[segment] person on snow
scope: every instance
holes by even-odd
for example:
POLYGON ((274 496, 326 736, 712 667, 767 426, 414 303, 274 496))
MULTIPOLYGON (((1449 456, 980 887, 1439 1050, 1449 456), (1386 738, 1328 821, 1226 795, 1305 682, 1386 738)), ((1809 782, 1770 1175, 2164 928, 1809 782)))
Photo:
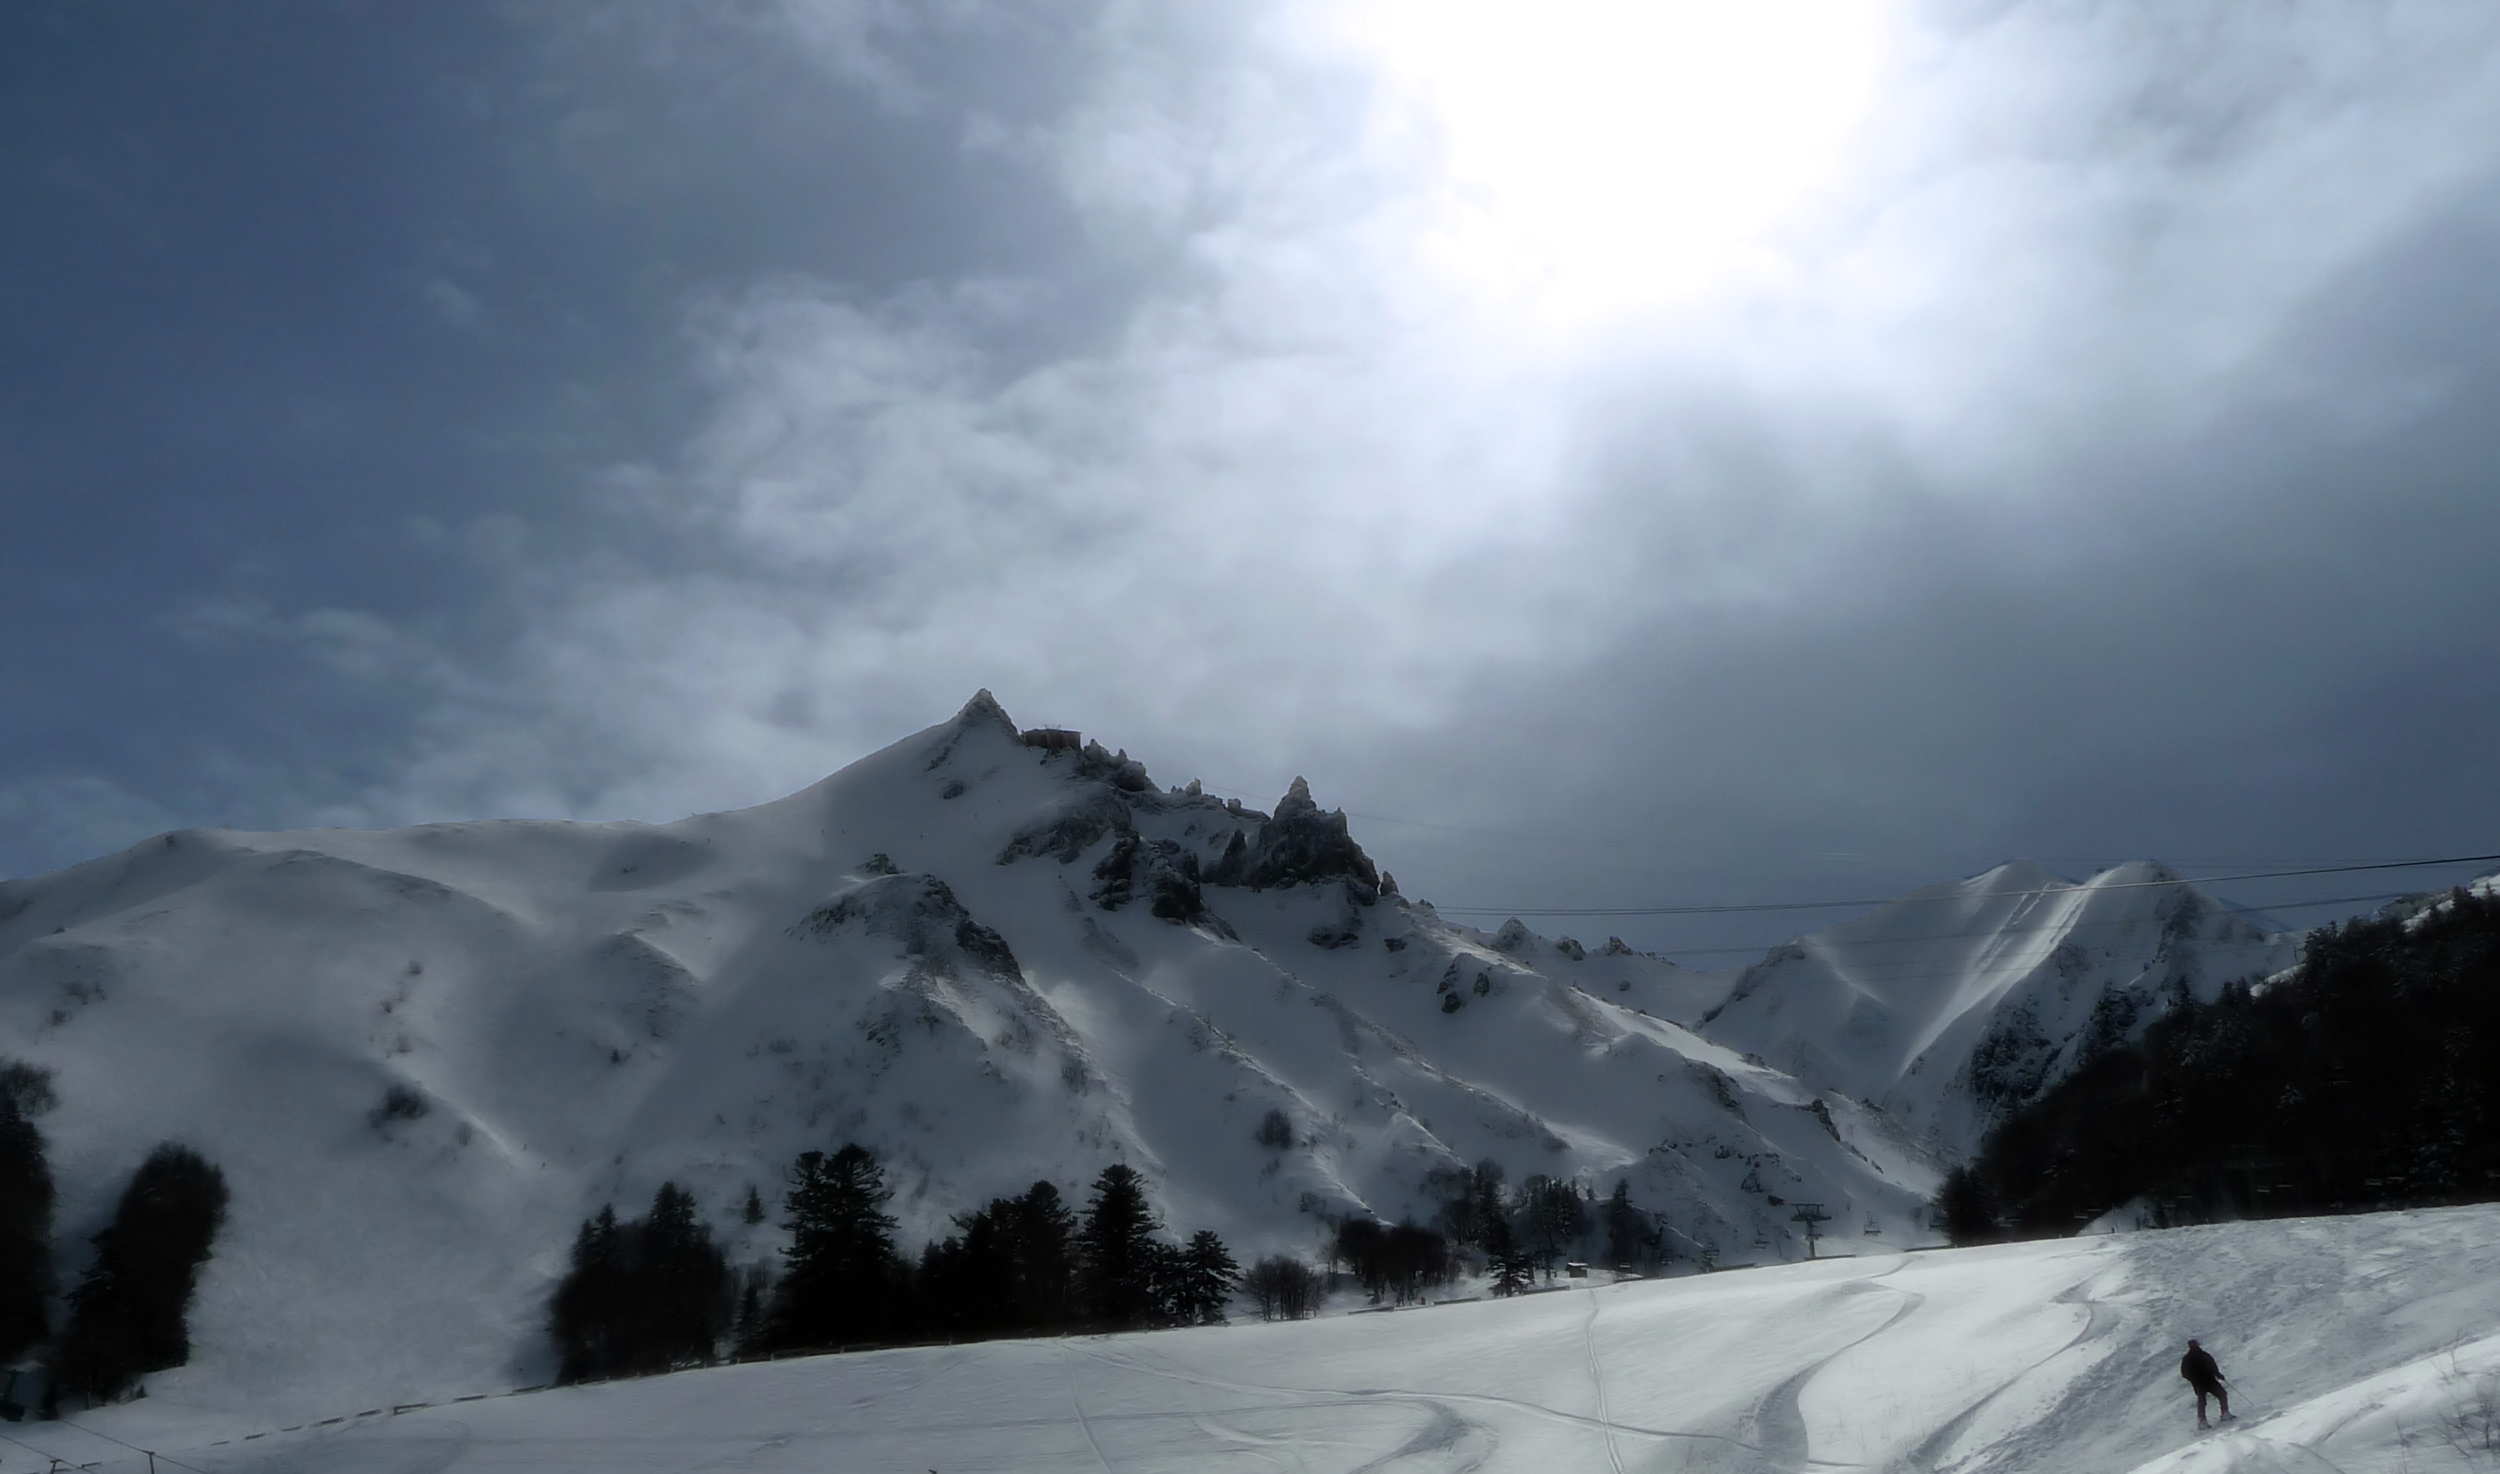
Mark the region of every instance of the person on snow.
POLYGON ((2219 1401, 2219 1421, 2235 1420, 2229 1409, 2228 1395, 2222 1375, 2213 1357, 2203 1349, 2196 1339, 2191 1338, 2186 1352, 2180 1364, 2180 1374, 2194 1388, 2200 1429, 2212 1426, 2207 1420, 2206 1405, 2208 1396, 2219 1401))

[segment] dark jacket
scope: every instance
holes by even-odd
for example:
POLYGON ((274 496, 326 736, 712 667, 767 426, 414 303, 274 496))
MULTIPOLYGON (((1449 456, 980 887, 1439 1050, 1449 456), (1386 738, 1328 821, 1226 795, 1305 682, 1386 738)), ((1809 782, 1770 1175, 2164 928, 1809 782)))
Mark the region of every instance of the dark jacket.
POLYGON ((2219 1387, 2223 1380, 2217 1364, 2210 1354, 2199 1347, 2192 1347, 2185 1355, 2180 1364, 2180 1375, 2195 1387, 2208 1389, 2219 1387))

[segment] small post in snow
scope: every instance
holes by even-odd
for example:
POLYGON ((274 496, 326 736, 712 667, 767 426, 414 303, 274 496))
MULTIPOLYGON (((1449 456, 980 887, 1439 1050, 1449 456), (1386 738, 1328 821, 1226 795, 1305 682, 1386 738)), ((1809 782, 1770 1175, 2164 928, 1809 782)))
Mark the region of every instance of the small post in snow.
POLYGON ((1816 1257, 1816 1230, 1818 1224, 1828 1220, 1829 1215, 1824 1212, 1819 1203, 1798 1203, 1791 1220, 1804 1224, 1810 1261, 1816 1257))

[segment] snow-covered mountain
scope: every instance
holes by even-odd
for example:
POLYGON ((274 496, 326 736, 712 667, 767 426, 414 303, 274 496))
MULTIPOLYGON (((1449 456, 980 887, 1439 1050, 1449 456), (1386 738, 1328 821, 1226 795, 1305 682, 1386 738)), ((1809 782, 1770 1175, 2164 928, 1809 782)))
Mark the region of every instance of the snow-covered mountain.
POLYGON ((663 825, 494 822, 377 832, 179 833, 46 877, 0 885, 0 1053, 55 1070, 60 1107, 43 1121, 63 1189, 62 1240, 82 1244, 139 1158, 160 1139, 183 1139, 226 1169, 232 1212, 195 1304, 193 1364, 150 1381, 191 1400, 320 1409, 494 1386, 534 1366, 546 1294, 578 1220, 606 1201, 635 1212, 664 1179, 690 1187, 739 1258, 764 1258, 774 1230, 737 1221, 750 1186, 771 1200, 793 1155, 857 1138, 886 1155, 907 1242, 942 1232, 950 1215, 1044 1177, 1076 1191, 1112 1160, 1139 1166, 1175 1229, 1215 1228, 1244 1253, 1313 1250, 1330 1215, 1428 1213, 1436 1174, 1485 1158, 1604 1189, 1622 1175, 1688 1251, 1710 1245, 1728 1262, 1797 1256, 1793 1201, 1819 1200, 1854 1243, 1919 1243, 1938 1167, 1865 1106, 1690 1031, 1728 984, 1641 954, 1461 928, 1404 899, 1299 781, 1272 815, 1150 781, 1126 756, 1019 730, 984 692, 956 716, 780 802, 663 825))
POLYGON ((2003 1111, 2033 1099, 2094 1050, 2138 1032, 2176 998, 2210 1001, 2226 982, 2274 974, 2297 961, 2298 935, 2269 932, 2155 863, 2123 864, 2079 883, 2061 880, 2035 864, 2015 861, 1964 881, 1933 886, 1773 952, 1738 977, 1727 999, 1705 1015, 1703 1033, 1824 1088, 1873 1104, 1954 1156, 1968 1155, 2003 1111))

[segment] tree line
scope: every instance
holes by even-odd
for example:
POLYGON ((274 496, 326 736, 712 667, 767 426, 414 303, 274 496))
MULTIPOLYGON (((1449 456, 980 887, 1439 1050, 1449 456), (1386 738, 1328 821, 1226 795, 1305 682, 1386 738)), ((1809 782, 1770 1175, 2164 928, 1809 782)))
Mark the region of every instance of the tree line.
MULTIPOLYGON (((871 1150, 852 1142, 832 1153, 803 1152, 788 1171, 781 1273, 769 1281, 734 1273, 683 1189, 664 1183, 645 1218, 618 1221, 611 1208, 583 1224, 551 1305, 549 1322, 564 1381, 665 1370, 712 1360, 726 1346, 739 1355, 828 1350, 856 1345, 1219 1323, 1243 1275, 1218 1234, 1202 1229, 1180 1244, 1167 1239, 1134 1168, 1115 1164, 1101 1172, 1080 1212, 1047 1180, 954 1219, 955 1231, 908 1259, 898 1245, 882 1163, 871 1150)), ((761 1203, 751 1191, 748 1221, 761 1221, 761 1203)), ((1263 1313, 1286 1313, 1286 1306, 1259 1299, 1263 1313)))
POLYGON ((1937 1207, 1956 1243, 2059 1233, 2129 1201, 2146 1200, 2156 1223, 2500 1200, 2500 899, 2458 890, 2435 902, 2318 929, 2305 939, 2300 966, 2273 984, 2232 983, 2210 1004, 2183 999, 2134 1042, 2110 1046, 1991 1132, 1974 1162, 1948 1176, 1937 1207))
MULTIPOLYGON (((1488 1158, 1471 1169, 1436 1174, 1432 1181, 1445 1195, 1435 1220, 1440 1236, 1481 1256, 1495 1295, 1512 1295, 1531 1287, 1540 1274, 1550 1283, 1557 1266, 1571 1259, 1592 1259, 1622 1271, 1655 1272, 1670 1259, 1662 1220, 1631 1202, 1628 1180, 1620 1178, 1603 1204, 1573 1181, 1532 1173, 1514 1190, 1507 1188, 1504 1168, 1488 1158)), ((1446 1283, 1446 1272, 1435 1278, 1434 1249, 1410 1223, 1387 1230, 1380 1239, 1399 1280, 1384 1287, 1393 1300, 1406 1279, 1420 1285, 1446 1283)))
MULTIPOLYGON (((1180 1243, 1166 1237, 1135 1169, 1113 1164, 1098 1175, 1081 1210, 1047 1180, 953 1218, 953 1231, 908 1258, 898 1245, 882 1163, 870 1149, 853 1142, 832 1153, 804 1152, 789 1168, 782 1226, 789 1235, 778 1276, 734 1272, 683 1189, 664 1183, 644 1218, 619 1220, 611 1207, 582 1224, 549 1313, 563 1381, 666 1371, 731 1355, 827 1350, 852 1346, 1222 1323, 1237 1293, 1263 1319, 1293 1319, 1315 1314, 1330 1282, 1319 1268, 1289 1256, 1270 1256, 1242 1270, 1217 1234, 1202 1229, 1180 1243)), ((1374 1303, 1409 1304, 1481 1263, 1497 1295, 1523 1292, 1574 1255, 1603 1246, 1609 1263, 1648 1270, 1665 1262, 1664 1235, 1654 1216, 1632 1205, 1625 1181, 1601 1205, 1576 1184, 1538 1174, 1510 1190, 1502 1166, 1491 1160, 1432 1179, 1445 1198, 1431 1225, 1352 1218, 1334 1225, 1327 1267, 1350 1275, 1374 1303)), ((752 1188, 743 1215, 751 1225, 766 1215, 752 1188)))
MULTIPOLYGON (((161 1144, 142 1162, 120 1196, 110 1222, 91 1238, 91 1261, 67 1297, 67 1317, 54 1338, 49 1311, 55 1289, 52 1238, 56 1191, 37 1119, 57 1104, 50 1071, 13 1061, 0 1063, 0 1366, 43 1347, 42 1415, 55 1417, 64 1394, 93 1405, 117 1399, 145 1373, 182 1365, 189 1357, 187 1315, 197 1282, 225 1216, 229 1194, 221 1170, 178 1142, 161 1144)), ((16 1422, 24 1413, 13 1381, 0 1395, 0 1417, 16 1422)))

